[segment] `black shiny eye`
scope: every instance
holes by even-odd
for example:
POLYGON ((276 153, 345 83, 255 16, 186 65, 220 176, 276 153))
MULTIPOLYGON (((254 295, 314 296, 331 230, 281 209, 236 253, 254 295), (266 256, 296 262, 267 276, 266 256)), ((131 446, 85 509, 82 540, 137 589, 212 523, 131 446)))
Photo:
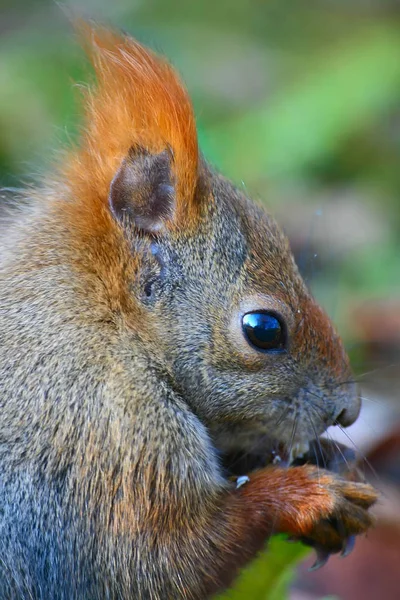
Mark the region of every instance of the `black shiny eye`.
POLYGON ((252 312, 244 315, 242 319, 242 326, 244 334, 248 342, 259 350, 266 352, 281 352, 285 350, 286 338, 285 328, 281 320, 274 313, 266 312, 252 312))

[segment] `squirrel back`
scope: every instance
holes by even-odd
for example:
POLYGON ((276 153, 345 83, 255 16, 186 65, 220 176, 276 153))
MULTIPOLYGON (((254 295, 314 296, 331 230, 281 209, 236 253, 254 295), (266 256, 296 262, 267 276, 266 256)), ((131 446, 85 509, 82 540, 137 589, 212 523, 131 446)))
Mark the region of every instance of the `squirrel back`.
POLYGON ((70 153, 51 180, 27 196, 1 240, 0 277, 0 598, 68 599, 97 598, 204 598, 227 586, 273 531, 284 531, 332 552, 342 549, 344 538, 363 531, 372 523, 367 510, 377 496, 369 486, 349 482, 308 465, 285 469, 269 466, 250 474, 250 482, 238 490, 228 477, 226 456, 282 445, 289 450, 314 440, 331 424, 350 425, 358 416, 359 404, 344 348, 328 318, 309 293, 298 272, 287 240, 273 219, 213 170, 199 153, 193 110, 187 93, 170 65, 129 38, 101 28, 82 27, 98 84, 85 95, 86 120, 80 146, 70 153), (338 514, 344 523, 343 533, 320 530, 317 525, 338 514))

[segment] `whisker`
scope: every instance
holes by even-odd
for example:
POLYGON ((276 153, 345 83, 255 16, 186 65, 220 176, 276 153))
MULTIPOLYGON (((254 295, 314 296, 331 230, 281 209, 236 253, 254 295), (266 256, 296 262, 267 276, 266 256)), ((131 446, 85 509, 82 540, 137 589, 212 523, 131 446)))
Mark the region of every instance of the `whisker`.
MULTIPOLYGON (((360 379, 361 380, 370 375, 376 374, 387 370, 400 367, 400 360, 399 362, 388 364, 390 365, 381 366, 371 370, 362 373, 358 375, 339 382, 335 382, 332 387, 336 387, 341 385, 354 384, 360 383, 360 379)), ((329 387, 329 384, 323 387, 329 387)))
POLYGON ((345 455, 342 450, 339 444, 327 430, 325 433, 330 441, 333 443, 340 454, 349 472, 351 471, 351 466, 345 455))
POLYGON ((362 452, 351 437, 346 431, 344 427, 338 423, 337 424, 337 425, 342 433, 343 433, 353 446, 362 460, 368 467, 371 471, 373 475, 376 479, 380 480, 380 478, 376 470, 367 458, 364 452, 362 452))
MULTIPOLYGON (((313 407, 312 407, 314 411, 319 411, 320 417, 319 417, 324 427, 325 429, 326 427, 326 418, 325 420, 326 415, 323 412, 322 408, 317 405, 313 405, 313 407)), ((312 390, 307 389, 307 393, 315 397, 320 401, 323 397, 315 392, 311 391, 312 390)))
MULTIPOLYGON (((348 461, 342 451, 339 444, 338 443, 331 435, 328 430, 326 428, 325 433, 328 437, 329 440, 333 443, 334 443, 336 448, 342 457, 346 465, 350 472, 350 465, 348 461)), ((318 443, 322 456, 324 456, 322 450, 319 438, 317 438, 318 443)), ((319 410, 320 411, 321 411, 320 407, 316 406, 314 406, 311 408, 315 411, 319 410)), ((326 463, 324 458, 324 465, 326 468, 326 463)), ((355 446, 354 442, 351 440, 354 446, 355 446)), ((315 434, 315 429, 313 426, 314 432, 315 434)), ((362 458, 364 458, 363 455, 362 458)))
POLYGON ((249 449, 247 449, 242 453, 239 452, 237 457, 234 461, 229 464, 231 469, 237 465, 241 460, 245 459, 258 451, 258 449, 263 447, 265 443, 269 438, 268 434, 265 434, 255 440, 249 449))
MULTIPOLYGON (((298 410, 296 406, 294 414, 292 429, 289 443, 288 448, 289 456, 290 456, 293 448, 294 440, 296 435, 298 423, 298 410)), ((275 526, 278 521, 279 508, 277 507, 274 518, 272 520, 272 530, 274 530, 275 526)), ((289 464, 288 464, 286 468, 289 468, 289 464)))
POLYGON ((387 404, 382 400, 375 398, 368 397, 366 396, 360 395, 360 399, 363 401, 365 401, 369 402, 383 406, 387 404))
POLYGON ((297 432, 298 420, 298 411, 297 406, 295 412, 295 413, 293 421, 293 426, 292 428, 290 440, 288 448, 288 454, 290 458, 292 452, 296 433, 297 432))
POLYGON ((287 416, 290 411, 292 407, 291 405, 288 405, 281 415, 279 417, 277 421, 276 422, 276 427, 280 427, 279 426, 287 416))
POLYGON ((384 371, 398 367, 400 365, 400 361, 387 365, 378 367, 369 371, 367 371, 357 376, 357 380, 358 380, 372 374, 378 373, 382 371, 384 371))
MULTIPOLYGON (((371 398, 360 394, 360 398, 363 402, 364 400, 369 402, 374 403, 381 405, 385 405, 385 402, 376 398, 371 398)), ((323 384, 321 387, 325 389, 333 389, 342 385, 350 383, 357 383, 356 381, 352 382, 349 380, 350 381, 338 383, 333 386, 328 384, 323 384)), ((316 393, 311 391, 312 390, 307 390, 307 393, 314 396, 318 398, 322 398, 316 393)))
MULTIPOLYGON (((307 410, 307 415, 309 416, 309 420, 315 436, 315 439, 318 445, 318 448, 320 452, 323 462, 323 466, 326 467, 326 465, 320 441, 320 437, 317 432, 314 422, 312 418, 312 411, 311 413, 307 410)), ((316 407, 309 407, 310 410, 313 411, 316 407)))
MULTIPOLYGON (((367 466, 378 483, 381 482, 381 479, 375 468, 373 466, 368 459, 366 455, 358 446, 342 425, 338 423, 336 425, 340 430, 346 437, 357 452, 358 460, 361 460, 363 464, 367 466)), ((335 444, 337 448, 344 460, 348 468, 350 469, 349 464, 344 455, 340 447, 334 438, 330 434, 327 430, 325 432, 335 444)), ((315 405, 311 408, 315 411, 319 411, 321 414, 322 410, 319 406, 315 405)), ((315 392, 313 395, 318 396, 315 392)))
MULTIPOLYGON (((306 408, 306 413, 309 421, 314 432, 315 438, 323 463, 323 467, 326 468, 326 465, 320 441, 313 421, 312 416, 308 410, 306 408)), ((318 471, 318 478, 320 481, 320 470, 321 468, 319 462, 319 458, 316 450, 314 448, 314 452, 316 463, 316 464, 318 471)))

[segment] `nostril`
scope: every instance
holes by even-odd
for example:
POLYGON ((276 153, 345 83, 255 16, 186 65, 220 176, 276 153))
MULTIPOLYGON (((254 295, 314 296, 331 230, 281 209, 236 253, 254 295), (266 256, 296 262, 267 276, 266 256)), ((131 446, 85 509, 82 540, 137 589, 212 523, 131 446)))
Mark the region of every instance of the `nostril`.
POLYGON ((341 425, 346 427, 347 425, 348 418, 347 415, 347 410, 345 409, 344 408, 336 418, 334 424, 335 425, 341 425))
POLYGON ((340 425, 344 427, 347 427, 351 425, 355 422, 359 415, 361 402, 357 401, 352 407, 344 408, 335 419, 335 425, 340 425))

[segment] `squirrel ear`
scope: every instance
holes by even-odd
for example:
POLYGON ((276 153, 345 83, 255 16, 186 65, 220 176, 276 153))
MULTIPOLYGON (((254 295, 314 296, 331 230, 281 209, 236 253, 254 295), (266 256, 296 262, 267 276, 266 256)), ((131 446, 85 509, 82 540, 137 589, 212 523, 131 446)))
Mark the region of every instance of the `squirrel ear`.
POLYGON ((87 91, 85 104, 86 122, 80 146, 63 166, 63 174, 73 195, 88 212, 87 222, 94 222, 90 215, 99 214, 108 200, 115 217, 120 220, 124 214, 138 227, 156 232, 167 220, 172 226, 185 227, 197 221, 202 197, 196 193, 201 170, 194 113, 190 99, 176 72, 166 61, 127 36, 99 27, 78 23, 78 27, 96 72, 97 84, 87 91))
POLYGON ((158 154, 150 154, 147 150, 135 148, 131 150, 127 158, 125 158, 111 183, 109 195, 109 204, 113 215, 119 222, 130 225, 149 233, 153 233, 160 230, 173 218, 175 210, 175 190, 171 166, 173 158, 171 153, 168 149, 158 154))

